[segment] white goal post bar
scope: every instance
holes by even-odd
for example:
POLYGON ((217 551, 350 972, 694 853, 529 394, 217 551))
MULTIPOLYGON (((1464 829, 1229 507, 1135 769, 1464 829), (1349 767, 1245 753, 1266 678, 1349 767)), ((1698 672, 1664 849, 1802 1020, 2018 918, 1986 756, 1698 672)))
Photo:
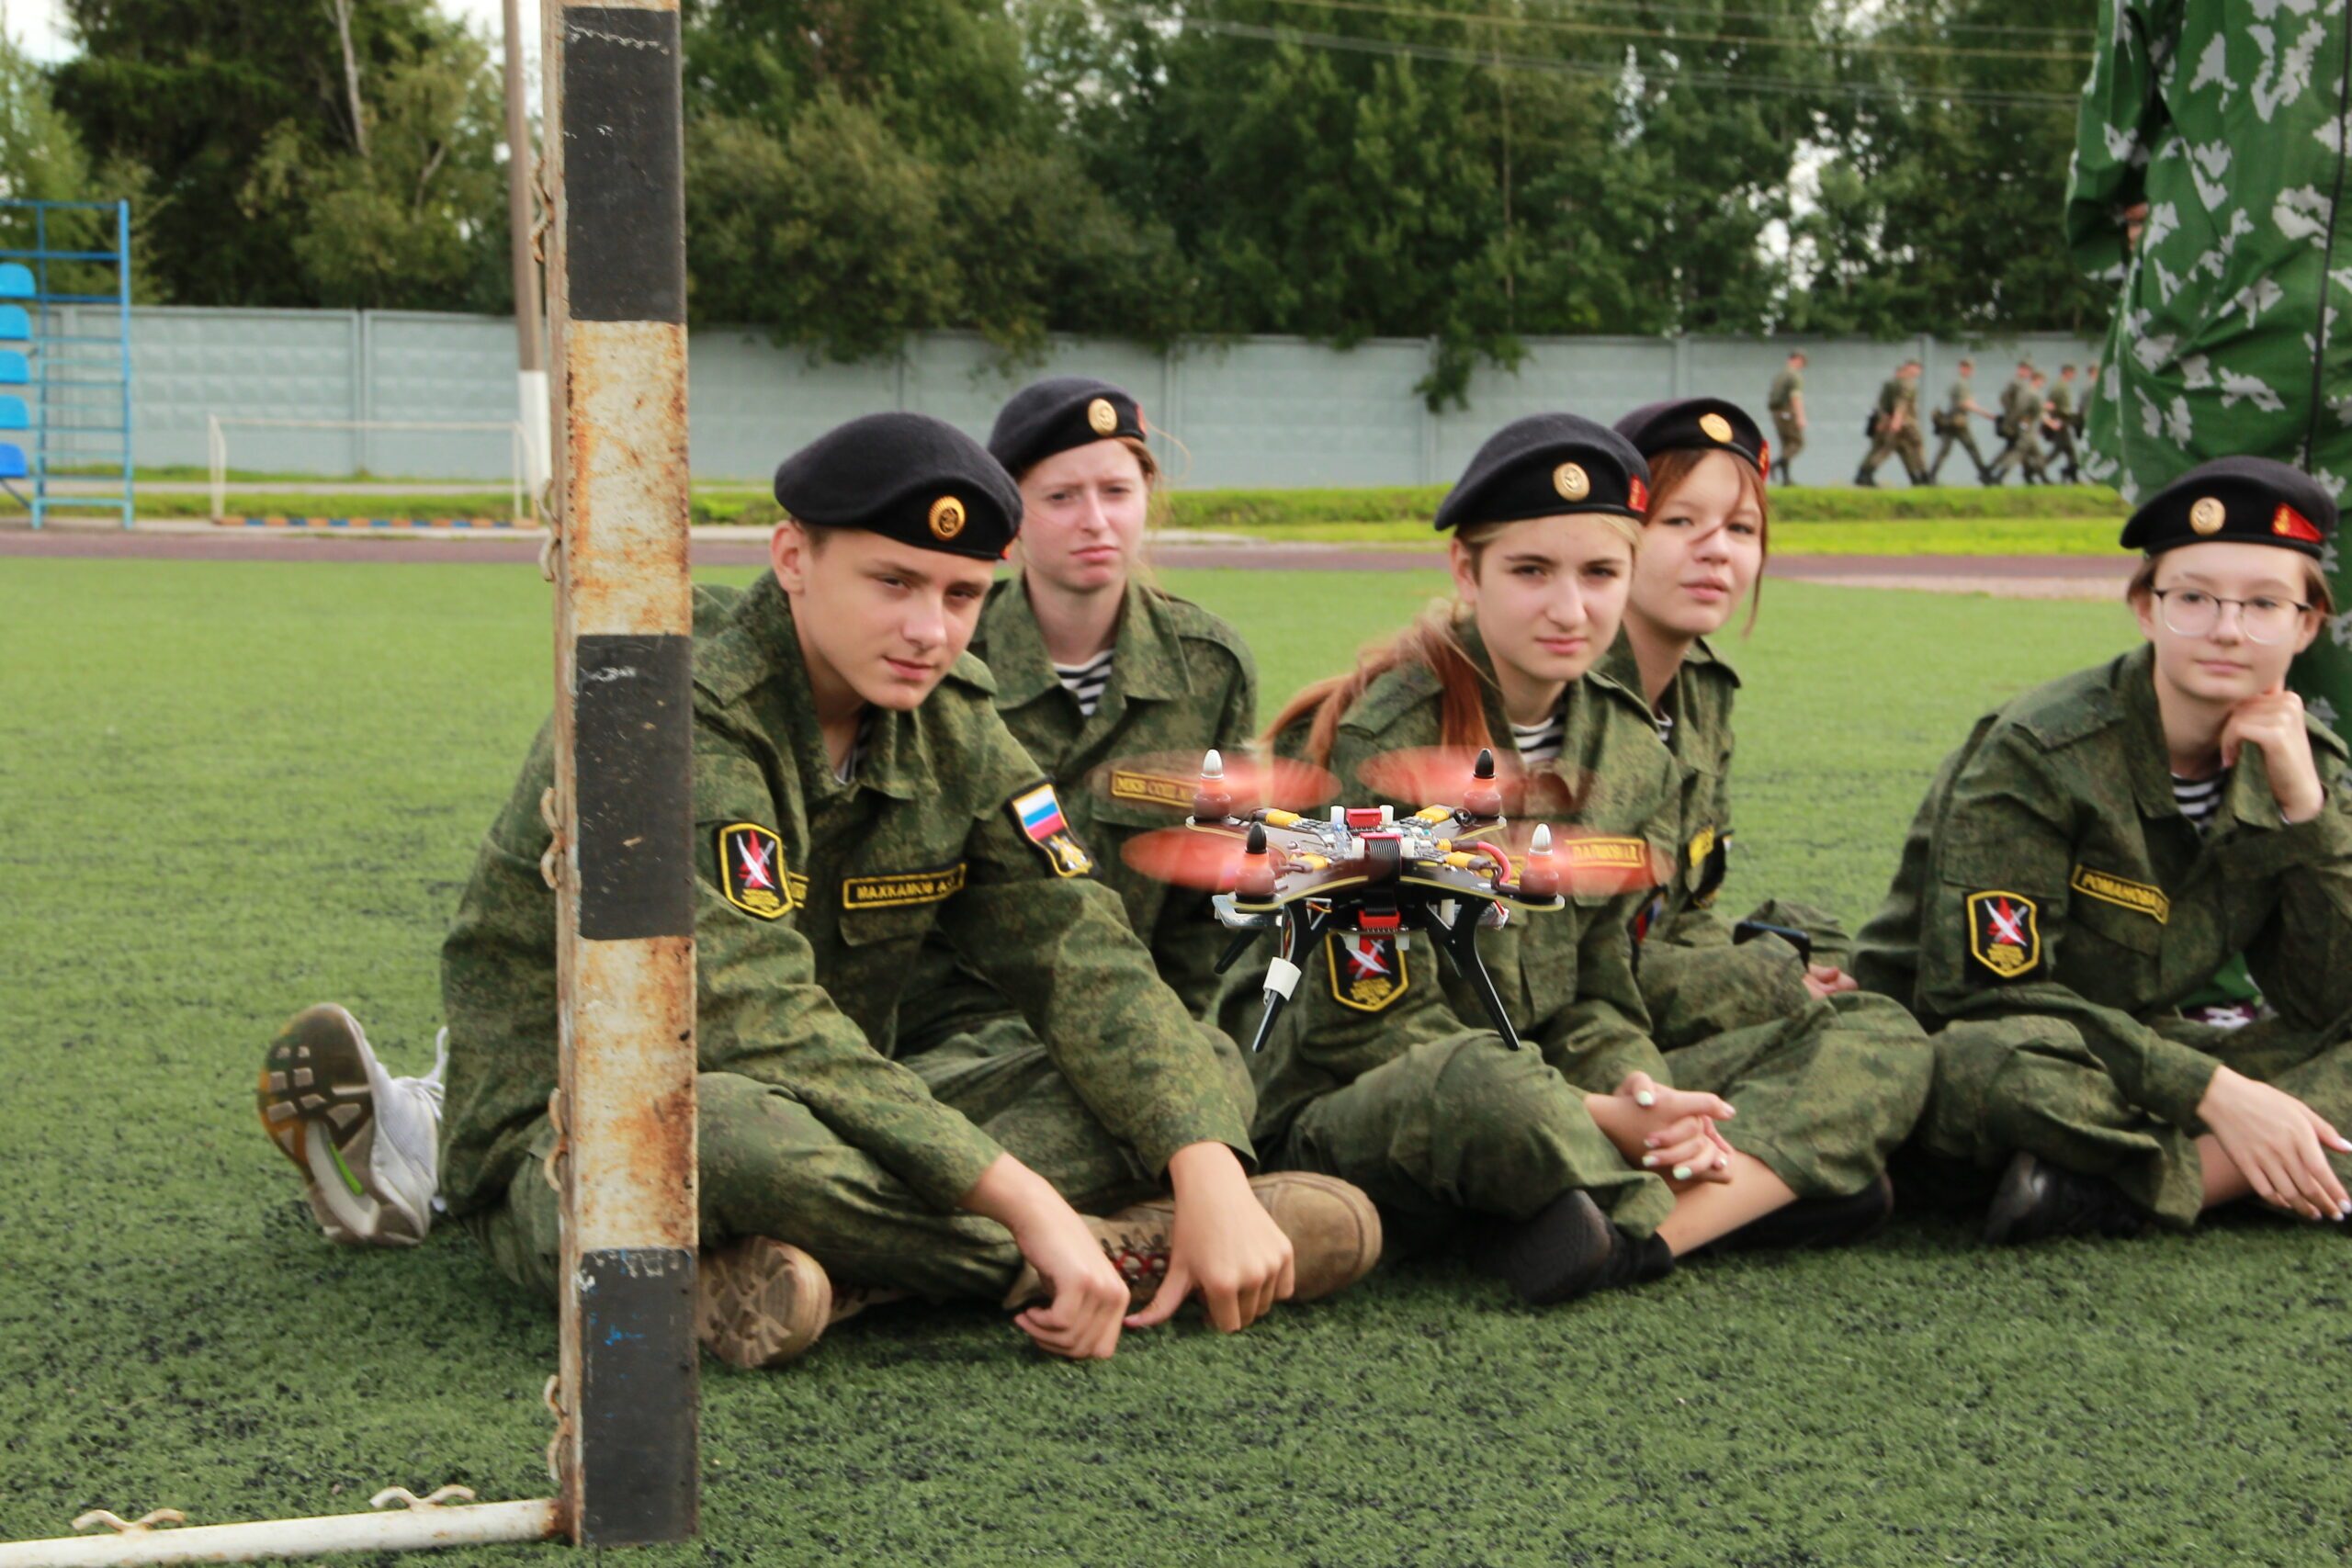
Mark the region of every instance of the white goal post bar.
MULTIPOLYGON (((207 441, 211 517, 226 516, 229 428, 353 432, 505 434, 509 440, 510 516, 519 523, 526 517, 533 523, 539 522, 537 488, 526 481, 534 463, 530 434, 520 421, 396 421, 274 418, 210 414, 207 415, 207 441)), ((330 491, 336 482, 333 477, 321 477, 319 487, 330 491)))

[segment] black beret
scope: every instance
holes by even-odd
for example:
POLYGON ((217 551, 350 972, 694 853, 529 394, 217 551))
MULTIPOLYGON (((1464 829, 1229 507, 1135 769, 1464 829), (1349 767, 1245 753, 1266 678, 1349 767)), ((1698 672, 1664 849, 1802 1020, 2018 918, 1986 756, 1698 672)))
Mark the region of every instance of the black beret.
POLYGON ((1711 451, 1727 449, 1747 459, 1762 473, 1770 470, 1770 446, 1756 423, 1735 403, 1716 398, 1695 398, 1650 403, 1634 411, 1617 422, 1615 428, 1646 460, 1668 450, 1711 451))
POLYGON ((790 517, 810 525, 857 528, 922 547, 989 561, 1002 558, 1018 530, 1022 511, 1018 491, 1004 469, 978 444, 942 420, 909 412, 865 415, 832 429, 785 461, 775 474, 774 496, 790 517))
POLYGON ((2308 474, 2287 464, 2259 457, 2230 457, 2199 465, 2165 487, 2137 509, 2122 529, 2120 544, 2153 556, 2182 546, 2212 541, 2257 543, 2283 547, 2318 558, 2337 524, 2337 508, 2325 489, 2308 474))
POLYGON ((1123 436, 1142 439, 1148 432, 1139 404, 1125 390, 1102 380, 1078 377, 1058 377, 1039 380, 1015 393, 1000 411, 989 439, 989 451, 1008 472, 1017 476, 1045 458, 1070 448, 1123 436))
POLYGON ((1603 513, 1642 520, 1647 505, 1649 471, 1641 455, 1613 430, 1573 414, 1549 413, 1524 417, 1503 427, 1482 446, 1436 513, 1434 525, 1442 531, 1487 522, 1504 522, 1566 513, 1603 513))

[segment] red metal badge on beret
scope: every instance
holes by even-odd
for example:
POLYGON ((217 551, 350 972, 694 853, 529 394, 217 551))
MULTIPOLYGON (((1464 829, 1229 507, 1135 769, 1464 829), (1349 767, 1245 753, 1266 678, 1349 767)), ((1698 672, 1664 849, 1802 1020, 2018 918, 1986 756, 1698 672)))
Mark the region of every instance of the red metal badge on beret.
POLYGON ((2290 504, 2282 503, 2277 508, 2272 520, 2272 530, 2275 534, 2300 541, 2317 544, 2323 542, 2323 536, 2315 525, 2290 504))
POLYGON ((1649 502, 1649 493, 1644 481, 1636 476, 1630 480, 1629 496, 1629 509, 1638 512, 1646 512, 1649 502))

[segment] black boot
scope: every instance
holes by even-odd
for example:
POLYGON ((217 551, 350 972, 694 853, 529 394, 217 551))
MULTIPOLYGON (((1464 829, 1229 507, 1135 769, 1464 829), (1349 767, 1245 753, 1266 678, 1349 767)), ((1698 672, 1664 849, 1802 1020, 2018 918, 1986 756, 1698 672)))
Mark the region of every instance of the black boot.
POLYGON ((2057 1235, 2134 1236, 2146 1227, 2147 1216, 2131 1203, 2109 1181, 2070 1171, 2021 1150, 2012 1157, 1986 1213, 1982 1237, 1987 1244, 2023 1243, 2057 1235))
POLYGON ((1735 1249, 1828 1247, 1849 1245, 1864 1240, 1880 1232, 1894 1211, 1894 1196, 1891 1179, 1884 1173, 1857 1193, 1837 1198, 1801 1199, 1740 1228, 1724 1238, 1724 1245, 1735 1249))
POLYGON ((1537 1306, 1570 1302, 1593 1291, 1650 1281, 1671 1271, 1675 1260, 1669 1247, 1656 1235, 1637 1239, 1612 1224, 1585 1191, 1571 1190, 1524 1222, 1498 1228, 1477 1257, 1482 1270, 1503 1280, 1521 1300, 1537 1306))

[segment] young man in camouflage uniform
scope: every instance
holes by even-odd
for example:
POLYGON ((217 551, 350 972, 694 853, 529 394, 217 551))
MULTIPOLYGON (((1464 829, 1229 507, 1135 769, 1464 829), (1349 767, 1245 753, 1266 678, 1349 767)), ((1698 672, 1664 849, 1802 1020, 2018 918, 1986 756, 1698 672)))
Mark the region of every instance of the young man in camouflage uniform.
MULTIPOLYGON (((1239 1329, 1284 1297, 1319 1294, 1358 1278, 1377 1253, 1377 1216, 1345 1184, 1245 1177, 1250 1096, 1242 1066, 1160 981, 1044 777, 995 714, 987 669, 964 654, 990 580, 1021 517, 1018 491, 987 453, 940 421, 898 412, 853 420, 780 468, 771 572, 748 590, 695 592, 696 1023, 702 1338, 738 1365, 768 1365, 802 1353, 831 1320, 878 1293, 1003 1300, 1041 1348, 1076 1359, 1111 1355, 1121 1328, 1163 1318, 1196 1289, 1219 1329, 1239 1329), (935 931, 1021 1010, 1037 1044, 1001 1073, 927 1077, 924 1056, 897 1057, 896 1023, 918 953, 935 931)), ((512 1279, 552 1294, 560 1253, 558 1204, 539 1168, 556 1143, 546 1108, 556 1080, 555 909, 538 869, 551 839, 539 805, 552 780, 551 738, 544 729, 482 849, 442 954, 451 1106, 441 1151, 440 1197, 512 1279)), ((298 1096, 319 1073, 365 1111, 378 1071, 347 1011, 322 1007, 299 1016, 275 1043, 262 1093, 265 1123, 299 1165, 311 1138, 359 1144, 368 1122, 345 1128, 298 1096)))
POLYGON ((1807 422, 1804 393, 1804 372, 1808 357, 1801 351, 1791 351, 1783 368, 1774 376, 1768 395, 1768 410, 1774 423, 1777 446, 1773 464, 1782 483, 1792 483, 1791 466, 1793 457, 1804 449, 1807 422))
POLYGON ((2149 552, 2129 592, 2147 644, 2105 665, 2052 682, 1987 716, 1940 769, 1913 824, 1888 900, 1858 939, 1857 977, 1910 1006, 1935 1036, 1936 1084, 1916 1140, 1958 1194, 2001 1171, 1984 1229, 1987 1241, 2193 1224, 2203 1211, 2250 1196, 2310 1219, 2352 1215, 2352 1145, 2336 1131, 2352 1114, 2352 779, 2344 745, 2282 686, 2289 660, 2317 635, 2332 604, 2317 562, 2336 523, 2335 503, 2310 477, 2263 458, 2232 458, 2191 470, 2133 513, 2121 542, 2149 552), (2278 1014, 2234 1030, 2185 1021, 2177 1007, 2225 959, 2244 952, 2278 1014))
POLYGON ((2074 395, 2073 382, 2077 369, 2073 364, 2063 365, 2056 383, 2048 386, 2041 425, 2052 450, 2064 462, 2064 482, 2079 483, 2080 467, 2075 434, 2079 416, 2074 395))
MULTIPOLYGON (((2278 6, 2271 0, 2117 0, 2105 7, 2084 93, 2064 222, 2079 266, 2119 289, 2087 415, 2086 473, 2137 501, 2199 462, 2227 455, 2258 455, 2290 462, 2318 478, 2339 501, 2352 472, 2352 237, 2343 221, 2352 131, 2352 23, 2343 4, 2278 6)), ((2336 619, 2295 663, 2293 682, 2321 718, 2352 739, 2352 616, 2336 619)), ((2352 604, 2344 555, 2332 549, 2326 562, 2338 601, 2352 604)))
POLYGON ((1944 408, 1934 416, 1934 428, 1939 438, 1935 456, 1928 468, 1928 482, 1937 483, 1942 465, 1956 444, 1965 446, 1980 483, 1985 483, 1987 465, 1973 437, 1972 417, 1996 417, 1974 400, 1973 389, 1973 360, 1965 357, 1959 361, 1955 378, 1948 390, 1944 408))
POLYGON ((1987 471, 1987 484, 2000 485, 2013 468, 2020 468, 2024 483, 2047 483, 2046 460, 2038 434, 2042 400, 2034 386, 2039 377, 2030 361, 2020 361, 2016 377, 2003 388, 1997 429, 2007 443, 1987 471))
POLYGON ((1899 455, 1909 481, 1915 486, 1928 482, 1926 453, 1918 424, 1917 383, 1922 367, 1918 360, 1905 361, 1895 375, 1883 385, 1875 408, 1871 446, 1854 480, 1858 486, 1875 487, 1875 471, 1889 455, 1899 455))

